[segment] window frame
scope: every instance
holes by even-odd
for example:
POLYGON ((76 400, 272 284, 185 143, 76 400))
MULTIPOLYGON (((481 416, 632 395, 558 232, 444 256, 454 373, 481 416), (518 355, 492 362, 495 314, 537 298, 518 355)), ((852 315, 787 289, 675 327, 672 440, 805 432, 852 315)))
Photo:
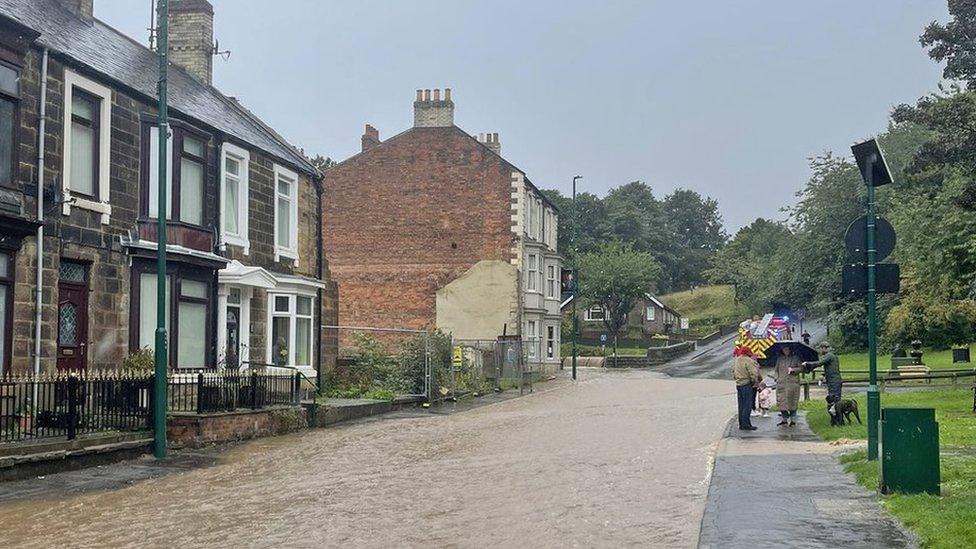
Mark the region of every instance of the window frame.
POLYGON ((556 275, 556 265, 552 264, 548 264, 546 267, 546 297, 550 299, 555 299, 556 297, 557 280, 556 275))
POLYGON ((103 107, 103 103, 101 98, 80 88, 72 91, 72 103, 69 111, 65 111, 65 116, 70 118, 70 125, 72 134, 70 141, 74 139, 73 130, 74 123, 91 129, 92 135, 92 148, 91 152, 92 162, 92 195, 72 188, 73 195, 95 201, 101 200, 100 191, 98 183, 99 177, 99 161, 101 146, 99 117, 103 107), (93 115, 89 121, 75 114, 73 107, 76 99, 88 102, 92 105, 93 115))
POLYGON ((526 261, 526 273, 527 278, 526 285, 526 291, 537 293, 541 293, 541 289, 538 288, 539 264, 539 255, 535 253, 528 253, 526 261))
POLYGON ((526 320, 526 340, 528 341, 527 356, 530 359, 535 359, 539 353, 538 352, 536 347, 539 341, 538 332, 538 320, 526 320))
POLYGON ((556 325, 549 324, 546 328, 546 355, 547 359, 555 359, 556 357, 555 350, 557 346, 556 344, 557 338, 556 325))
POLYGON ((6 272, 6 276, 0 276, 0 285, 7 287, 4 320, 6 328, 5 333, 0 335, 3 339, 4 348, 0 360, 0 371, 4 374, 11 372, 12 360, 12 345, 13 323, 14 293, 16 282, 16 277, 15 268, 16 264, 17 250, 5 247, 0 247, 0 254, 6 254, 7 258, 6 272))
POLYGON ((652 322, 656 320, 656 308, 653 304, 646 307, 645 317, 646 321, 650 321, 652 322))
POLYGON ((10 138, 11 150, 9 160, 9 173, 10 177, 9 181, 4 181, 0 180, 0 186, 7 187, 16 187, 16 181, 18 180, 19 166, 19 158, 18 153, 19 145, 22 86, 21 81, 23 70, 23 66, 19 65, 0 59, 0 65, 9 68, 17 73, 16 93, 12 93, 0 89, 0 100, 7 101, 12 104, 11 121, 11 133, 10 138))
MULTIPOLYGON (((169 328, 167 335, 169 368, 175 370, 194 370, 207 369, 214 364, 213 334, 214 314, 216 303, 216 294, 213 271, 203 268, 196 268, 188 266, 170 265, 166 273, 169 282, 168 311, 169 328), (179 306, 182 301, 206 304, 205 323, 204 366, 183 367, 178 364, 179 348, 179 306), (204 283, 207 291, 207 298, 200 298, 182 296, 182 280, 189 280, 204 283)), ((157 272, 154 264, 140 262, 132 267, 132 274, 130 284, 131 297, 130 314, 130 351, 137 351, 145 346, 140 345, 141 326, 140 313, 146 297, 142 295, 141 282, 143 275, 156 276, 157 272)), ((147 306, 155 307, 155 296, 148 296, 147 306)))
POLYGON ((61 181, 63 198, 62 207, 62 215, 69 215, 73 206, 101 214, 101 224, 109 224, 112 209, 109 202, 110 194, 111 124, 112 98, 112 90, 71 70, 66 68, 64 72, 64 87, 62 111, 62 166, 61 181), (93 96, 99 99, 97 147, 97 176, 93 183, 93 188, 97 190, 95 197, 83 195, 75 192, 71 189, 70 175, 71 165, 71 127, 73 122, 72 105, 75 87, 89 96, 93 96))
POLYGON ((598 304, 594 304, 587 308, 584 313, 584 320, 590 322, 601 322, 606 320, 606 314, 604 308, 598 304), (599 317, 594 316, 594 311, 599 311, 599 317))
MULTIPOLYGON (((212 135, 179 121, 172 121, 169 126, 170 138, 167 172, 168 186, 167 198, 169 209, 167 223, 205 230, 213 225, 212 217, 208 203, 208 192, 211 181, 210 174, 212 160, 210 150, 212 135), (201 224, 182 220, 181 215, 182 171, 181 166, 183 157, 202 164, 201 224), (186 136, 203 142, 203 157, 183 152, 183 141, 186 136)), ((141 158, 142 170, 140 188, 140 218, 153 221, 157 220, 155 208, 149 207, 159 189, 152 187, 153 178, 158 176, 152 168, 152 159, 154 155, 158 156, 158 137, 154 147, 151 138, 154 129, 159 136, 159 127, 158 120, 154 118, 145 118, 142 123, 142 144, 141 158)), ((155 166, 158 168, 158 158, 155 166)))
POLYGON ((250 248, 249 235, 249 195, 250 155, 249 151, 230 142, 225 142, 221 144, 220 157, 220 176, 219 180, 220 210, 220 232, 222 245, 233 245, 242 247, 244 256, 249 255, 250 248), (226 163, 229 156, 242 165, 242 173, 237 176, 238 182, 238 231, 234 233, 228 232, 225 226, 227 197, 227 178, 226 163))
POLYGON ((292 259, 297 267, 299 261, 298 246, 298 196, 299 178, 297 173, 278 164, 274 164, 273 175, 274 217, 273 222, 275 261, 279 261, 283 258, 292 259), (279 180, 283 177, 291 180, 291 186, 289 200, 290 223, 289 228, 289 246, 283 246, 279 244, 279 200, 282 196, 279 190, 279 180))
POLYGON ((276 365, 274 354, 273 326, 275 317, 289 319, 288 360, 283 366, 297 368, 307 368, 311 369, 315 367, 315 343, 316 339, 315 329, 316 293, 273 290, 267 290, 267 303, 266 360, 267 364, 276 365), (297 349, 296 344, 298 319, 308 319, 310 324, 308 348, 309 365, 297 365, 297 349), (309 315, 298 314, 298 298, 306 298, 310 300, 309 315), (286 297, 288 301, 288 312, 275 311, 275 302, 277 297, 286 297))

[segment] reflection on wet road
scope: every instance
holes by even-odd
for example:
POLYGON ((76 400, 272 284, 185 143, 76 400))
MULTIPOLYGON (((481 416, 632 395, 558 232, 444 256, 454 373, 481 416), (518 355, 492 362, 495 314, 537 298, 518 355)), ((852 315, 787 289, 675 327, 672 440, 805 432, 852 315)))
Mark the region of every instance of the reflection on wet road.
POLYGON ((583 379, 574 385, 564 379, 537 386, 536 394, 452 415, 408 414, 251 442, 229 450, 211 467, 177 468, 170 474, 110 489, 42 498, 0 498, 0 536, 3 547, 157 547, 494 546, 694 546, 704 502, 710 451, 729 417, 731 385, 724 381, 673 379, 647 371, 608 372, 583 370, 583 379))

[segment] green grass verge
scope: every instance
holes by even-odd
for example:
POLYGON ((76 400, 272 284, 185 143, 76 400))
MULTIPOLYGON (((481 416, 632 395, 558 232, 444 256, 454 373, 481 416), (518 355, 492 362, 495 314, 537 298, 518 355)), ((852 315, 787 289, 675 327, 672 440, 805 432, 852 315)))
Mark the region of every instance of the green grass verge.
MULTIPOLYGON (((973 395, 972 390, 962 389, 950 390, 924 390, 905 392, 888 392, 881 394, 881 407, 931 407, 936 409, 936 419, 940 428, 940 443, 945 447, 976 447, 976 415, 972 413, 973 395)), ((867 440, 867 415, 866 396, 862 393, 847 396, 857 401, 863 424, 846 425, 838 427, 830 427, 825 401, 821 399, 800 402, 799 409, 808 411, 807 420, 812 430, 825 440, 849 439, 867 440)))
MULTIPOLYGON (((932 370, 951 369, 965 369, 976 368, 976 363, 968 363, 952 364, 952 350, 935 351, 931 350, 923 350, 923 363, 932 370)), ((838 355, 842 370, 868 370, 868 353, 862 353, 847 353, 838 355)), ((891 354, 878 355, 878 369, 883 372, 889 370, 891 365, 891 354)))
MULTIPOLYGON (((935 407, 940 432, 942 495, 938 497, 925 494, 894 494, 882 498, 882 506, 920 536, 924 547, 957 549, 963 547, 971 547, 976 537, 976 416, 972 411, 972 391, 960 389, 888 393, 882 394, 882 407, 935 407)), ((813 430, 824 439, 867 439, 866 424, 830 428, 824 401, 801 402, 800 408, 808 411, 807 420, 813 430)), ((876 490, 879 482, 878 463, 867 461, 864 450, 841 456, 842 465, 866 488, 876 490)), ((863 418, 866 422, 865 395, 856 395, 863 418)))

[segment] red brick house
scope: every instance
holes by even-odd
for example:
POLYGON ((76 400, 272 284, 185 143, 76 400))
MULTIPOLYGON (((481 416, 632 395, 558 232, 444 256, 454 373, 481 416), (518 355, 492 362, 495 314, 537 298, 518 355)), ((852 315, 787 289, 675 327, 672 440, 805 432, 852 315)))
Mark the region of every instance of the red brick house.
POLYGON ((362 152, 326 170, 323 227, 324 243, 332 274, 342 289, 338 310, 342 325, 416 329, 439 328, 459 339, 493 340, 503 333, 523 335, 528 361, 543 369, 559 363, 559 304, 561 260, 556 249, 557 210, 532 183, 524 172, 501 156, 497 133, 477 138, 454 125, 454 104, 450 88, 441 96, 440 90, 418 90, 414 108, 415 126, 382 142, 376 129, 368 125, 362 139, 362 152))
MULTIPOLYGON (((156 276, 158 129, 156 109, 157 54, 95 18, 92 0, 0 0, 0 304, 0 332, 8 335, 0 347, 3 371, 116 368, 130 352, 154 346, 156 276), (43 261, 41 288, 35 283, 39 255, 43 261), (43 251, 38 250, 39 228, 43 229, 43 251)), ((328 346, 316 327, 334 321, 336 287, 329 277, 320 242, 321 173, 300 152, 240 104, 211 85, 213 9, 207 0, 171 0, 169 89, 171 121, 167 215, 168 313, 170 360, 173 369, 195 369, 269 362, 295 367, 312 376, 326 358, 328 346)))

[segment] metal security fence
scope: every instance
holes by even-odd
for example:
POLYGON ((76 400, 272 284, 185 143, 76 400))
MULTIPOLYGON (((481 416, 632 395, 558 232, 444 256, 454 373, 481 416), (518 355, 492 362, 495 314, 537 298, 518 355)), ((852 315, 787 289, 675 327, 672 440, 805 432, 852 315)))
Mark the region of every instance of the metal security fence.
POLYGON ((83 377, 63 374, 33 377, 6 376, 0 379, 0 443, 44 438, 63 437, 71 440, 82 434, 105 431, 122 431, 150 429, 152 424, 152 396, 153 376, 141 373, 89 373, 83 377))
POLYGON ((498 339, 488 340, 456 339, 452 342, 453 348, 460 352, 460 363, 453 361, 450 371, 451 393, 461 395, 471 392, 482 392, 493 389, 506 389, 512 387, 522 388, 531 386, 531 371, 527 364, 525 342, 517 338, 503 337, 498 339))
POLYGON ((256 371, 240 371, 235 370, 220 372, 202 372, 182 374, 171 374, 168 379, 167 408, 170 412, 205 414, 203 413, 227 412, 239 409, 258 409, 279 405, 296 405, 300 403, 302 376, 298 373, 260 373, 256 371))

